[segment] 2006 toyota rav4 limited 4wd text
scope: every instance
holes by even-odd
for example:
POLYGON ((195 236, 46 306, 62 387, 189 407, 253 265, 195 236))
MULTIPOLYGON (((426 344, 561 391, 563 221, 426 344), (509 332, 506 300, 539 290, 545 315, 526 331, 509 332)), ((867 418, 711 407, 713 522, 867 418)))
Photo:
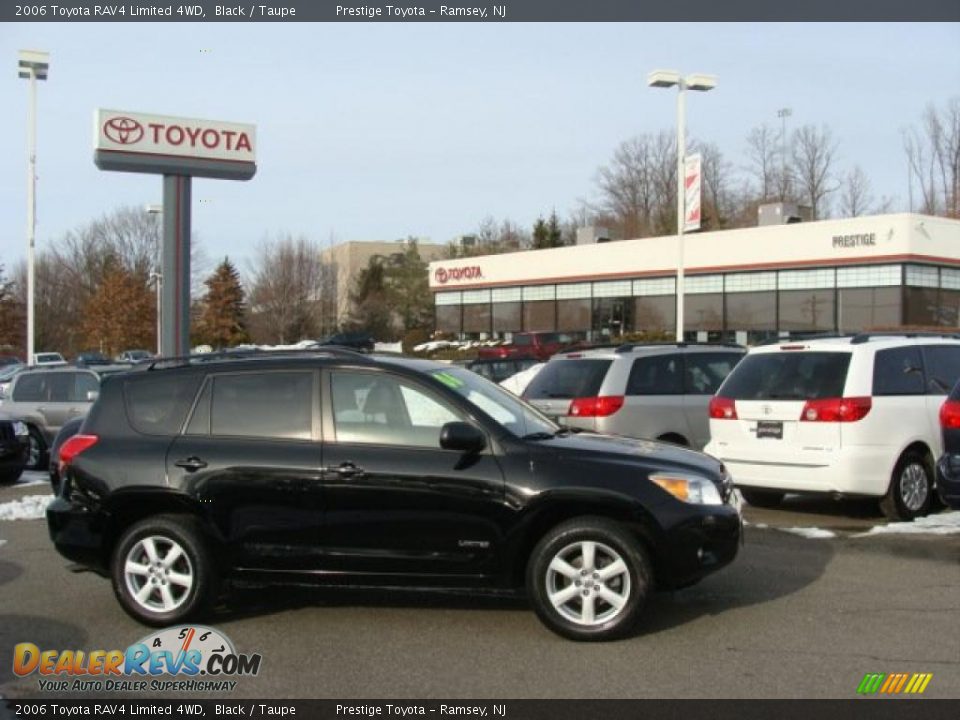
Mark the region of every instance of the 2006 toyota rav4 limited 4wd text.
POLYGON ((881 510, 892 519, 909 520, 927 513, 934 497, 934 461, 943 451, 938 414, 947 393, 960 376, 960 339, 931 335, 910 336, 873 333, 850 337, 791 342, 755 348, 733 370, 710 403, 710 442, 704 450, 725 462, 747 501, 759 505, 777 504, 786 492, 806 492, 881 498, 881 510))
POLYGON ((333 349, 311 353, 157 362, 150 368, 107 379, 81 431, 61 447, 62 486, 47 515, 51 538, 62 555, 110 575, 118 602, 134 617, 148 624, 166 625, 208 610, 231 580, 509 592, 525 588, 537 615, 553 630, 572 639, 608 639, 629 632, 653 587, 674 588, 691 584, 735 558, 741 533, 738 496, 721 462, 703 454, 664 444, 562 430, 525 402, 466 369, 406 358, 369 356, 333 349))

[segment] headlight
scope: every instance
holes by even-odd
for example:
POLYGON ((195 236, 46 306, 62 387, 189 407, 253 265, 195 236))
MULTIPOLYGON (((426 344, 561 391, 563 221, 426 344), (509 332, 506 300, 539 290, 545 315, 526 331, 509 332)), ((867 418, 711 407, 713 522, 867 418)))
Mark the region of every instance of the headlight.
POLYGON ((704 505, 722 505, 723 503, 720 493, 715 484, 708 479, 689 475, 665 473, 660 473, 649 476, 653 482, 678 499, 686 503, 704 505))
POLYGON ((17 436, 29 436, 29 431, 27 426, 25 423, 18 421, 14 421, 13 426, 14 434, 17 436))

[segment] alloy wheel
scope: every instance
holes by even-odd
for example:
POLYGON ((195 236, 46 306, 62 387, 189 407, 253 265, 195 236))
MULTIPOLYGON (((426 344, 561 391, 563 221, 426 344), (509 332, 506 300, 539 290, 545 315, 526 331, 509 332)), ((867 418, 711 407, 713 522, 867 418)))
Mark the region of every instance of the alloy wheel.
POLYGON ((925 468, 917 462, 913 462, 904 467, 900 480, 900 491, 901 499, 905 507, 913 513, 923 507, 929 493, 929 484, 925 468))
POLYGON ((629 569, 620 554, 608 545, 594 541, 584 540, 568 545, 555 554, 546 571, 546 588, 548 599, 558 613, 568 620, 579 625, 594 626, 606 623, 618 616, 625 608, 630 598, 631 584, 629 569))
POLYGON ((125 559, 124 575, 127 588, 131 596, 143 609, 154 613, 174 611, 186 601, 195 582, 193 567, 182 545, 167 537, 155 535, 143 538, 132 546, 125 559))

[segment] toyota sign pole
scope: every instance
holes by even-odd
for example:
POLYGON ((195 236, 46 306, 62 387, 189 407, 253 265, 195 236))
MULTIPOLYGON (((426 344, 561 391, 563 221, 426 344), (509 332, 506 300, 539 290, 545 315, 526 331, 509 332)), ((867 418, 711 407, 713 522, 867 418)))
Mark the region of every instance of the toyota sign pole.
POLYGON ((241 180, 249 180, 256 172, 256 129, 254 125, 99 109, 95 112, 94 134, 95 162, 99 169, 158 174, 163 175, 162 234, 160 281, 161 304, 158 315, 161 320, 160 353, 165 356, 186 356, 189 352, 191 194, 193 177, 241 180))
POLYGON ((26 364, 32 366, 35 352, 35 311, 34 304, 35 282, 35 253, 36 203, 35 197, 36 183, 36 80, 47 80, 49 65, 49 54, 45 52, 24 50, 18 54, 18 76, 23 79, 28 79, 30 85, 28 123, 27 213, 27 327, 26 364))

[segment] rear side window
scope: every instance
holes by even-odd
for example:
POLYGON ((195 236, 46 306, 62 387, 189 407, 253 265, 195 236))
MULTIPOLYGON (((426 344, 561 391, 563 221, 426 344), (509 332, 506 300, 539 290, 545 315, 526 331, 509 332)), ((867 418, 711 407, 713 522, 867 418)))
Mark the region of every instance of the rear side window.
POLYGON ((173 435, 178 433, 196 393, 201 378, 196 374, 175 376, 160 372, 124 382, 124 392, 129 422, 138 432, 151 435, 173 435))
POLYGON ((524 393, 524 397, 530 399, 545 399, 556 398, 565 399, 597 396, 612 360, 606 359, 561 359, 547 363, 531 382, 524 393))
POLYGON ((683 393, 683 357, 674 353, 670 355, 658 355, 636 359, 632 366, 626 390, 626 396, 673 395, 683 393))
POLYGON ((311 440, 312 435, 312 394, 313 372, 294 372, 247 373, 235 375, 222 375, 214 377, 210 425, 211 435, 285 439, 311 440))
POLYGON ((719 394, 732 399, 745 400, 800 400, 842 397, 851 356, 850 352, 816 352, 783 351, 776 353, 748 354, 733 370, 719 390, 719 394))
POLYGON ((689 394, 702 395, 713 395, 733 368, 744 355, 740 353, 712 353, 691 352, 686 355, 685 392, 689 394))
POLYGON ((97 377, 88 373, 75 373, 74 392, 72 400, 78 402, 89 402, 87 393, 99 391, 99 381, 97 377))
POLYGON ((925 394, 923 367, 919 348, 914 346, 878 351, 875 356, 873 383, 873 396, 918 395, 925 394))
POLYGON ((927 393, 935 395, 942 395, 950 392, 960 378, 960 346, 940 345, 938 346, 927 346, 923 348, 923 352, 927 381, 927 393))

